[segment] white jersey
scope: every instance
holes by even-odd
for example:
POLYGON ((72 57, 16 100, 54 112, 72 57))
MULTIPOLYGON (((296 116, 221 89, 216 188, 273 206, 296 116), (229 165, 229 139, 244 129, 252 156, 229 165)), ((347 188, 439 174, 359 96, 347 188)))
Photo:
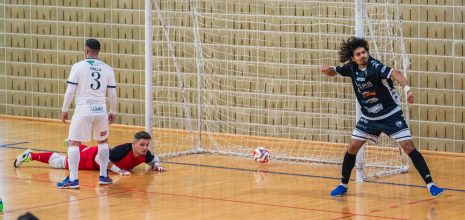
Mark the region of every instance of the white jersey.
POLYGON ((67 83, 70 84, 76 85, 75 102, 76 106, 75 110, 75 114, 78 114, 82 116, 93 116, 107 114, 106 105, 106 94, 107 88, 116 88, 116 84, 114 72, 112 68, 103 62, 95 58, 89 58, 73 65, 67 83))

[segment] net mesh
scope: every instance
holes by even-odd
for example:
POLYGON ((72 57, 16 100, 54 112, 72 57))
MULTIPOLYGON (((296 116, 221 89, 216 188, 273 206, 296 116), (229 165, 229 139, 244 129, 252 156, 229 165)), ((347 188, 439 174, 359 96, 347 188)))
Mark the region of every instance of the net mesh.
MULTIPOLYGON (((273 159, 292 162, 301 162, 317 164, 340 164, 355 123, 355 99, 350 80, 342 77, 326 77, 320 73, 319 68, 322 64, 339 65, 337 51, 342 41, 355 34, 354 1, 259 1, 227 0, 223 1, 193 0, 189 1, 168 0, 154 2, 154 37, 154 125, 161 156, 175 156, 195 152, 205 152, 250 157, 253 149, 262 145, 270 150, 273 159)), ((370 1, 365 2, 365 37, 370 43, 371 55, 387 65, 405 71, 409 61, 404 50, 399 6, 397 0, 388 0, 381 3, 370 1)), ((383 135, 377 144, 368 146, 364 152, 367 176, 378 176, 405 171, 408 161, 396 144, 383 135)))

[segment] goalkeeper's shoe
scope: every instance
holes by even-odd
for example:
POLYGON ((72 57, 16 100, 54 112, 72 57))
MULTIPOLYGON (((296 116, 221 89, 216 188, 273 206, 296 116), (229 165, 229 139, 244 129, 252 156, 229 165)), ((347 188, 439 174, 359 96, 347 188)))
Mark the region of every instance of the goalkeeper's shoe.
POLYGON ((31 156, 31 152, 28 148, 27 150, 17 157, 14 162, 14 167, 18 168, 18 167, 24 163, 28 162, 32 160, 31 156))
POLYGON ((112 179, 110 177, 106 176, 107 177, 103 176, 99 176, 99 184, 102 185, 108 185, 113 183, 112 179))
POLYGON ((433 197, 438 197, 443 194, 444 190, 443 188, 440 188, 435 185, 432 185, 429 189, 429 191, 433 197))
POLYGON ((346 194, 347 192, 347 188, 342 185, 338 185, 334 190, 330 192, 330 195, 333 197, 342 196, 346 194))
POLYGON ((57 188, 66 189, 78 189, 79 187, 79 180, 77 179, 73 181, 70 180, 68 175, 62 182, 57 183, 57 188))

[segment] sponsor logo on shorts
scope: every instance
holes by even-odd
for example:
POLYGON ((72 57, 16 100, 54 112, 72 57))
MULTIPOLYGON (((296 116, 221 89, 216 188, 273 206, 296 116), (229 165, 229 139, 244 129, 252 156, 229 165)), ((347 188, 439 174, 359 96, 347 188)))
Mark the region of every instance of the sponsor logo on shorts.
POLYGON ((107 131, 102 131, 100 134, 101 138, 102 137, 107 135, 107 131))
POLYGON ((366 126, 361 124, 358 124, 355 126, 363 130, 367 129, 367 127, 366 126))
POLYGON ((397 127, 402 127, 403 124, 402 121, 398 121, 395 123, 397 127))
POLYGON ((364 123, 368 123, 368 120, 362 117, 361 116, 360 121, 364 123))

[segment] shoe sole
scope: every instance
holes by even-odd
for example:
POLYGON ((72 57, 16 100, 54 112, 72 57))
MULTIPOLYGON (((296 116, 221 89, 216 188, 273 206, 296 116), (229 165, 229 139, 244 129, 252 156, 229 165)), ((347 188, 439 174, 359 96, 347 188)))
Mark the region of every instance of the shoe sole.
POLYGON ((17 160, 16 158, 13 164, 15 168, 17 168, 22 164, 17 165, 19 166, 16 165, 17 160))
POLYGON ((57 185, 57 188, 62 189, 79 189, 79 185, 78 186, 74 186, 62 187, 58 187, 57 185))
POLYGON ((342 194, 336 195, 329 195, 332 197, 341 197, 346 195, 346 193, 342 194))
POLYGON ((105 182, 99 181, 99 184, 102 185, 110 185, 113 183, 111 182, 105 182))
POLYGON ((444 192, 443 190, 442 192, 434 196, 431 197, 435 198, 441 196, 444 192))
MULTIPOLYGON (((16 158, 13 164, 15 168, 17 168, 23 163, 25 162, 23 162, 19 163, 21 164, 16 165, 16 163, 18 160, 18 158, 16 158)), ((29 151, 29 150, 28 149, 28 151, 29 151)))
POLYGON ((19 163, 21 164, 16 165, 17 159, 15 159, 14 164, 13 164, 15 168, 17 168, 23 164, 24 162, 19 163))

